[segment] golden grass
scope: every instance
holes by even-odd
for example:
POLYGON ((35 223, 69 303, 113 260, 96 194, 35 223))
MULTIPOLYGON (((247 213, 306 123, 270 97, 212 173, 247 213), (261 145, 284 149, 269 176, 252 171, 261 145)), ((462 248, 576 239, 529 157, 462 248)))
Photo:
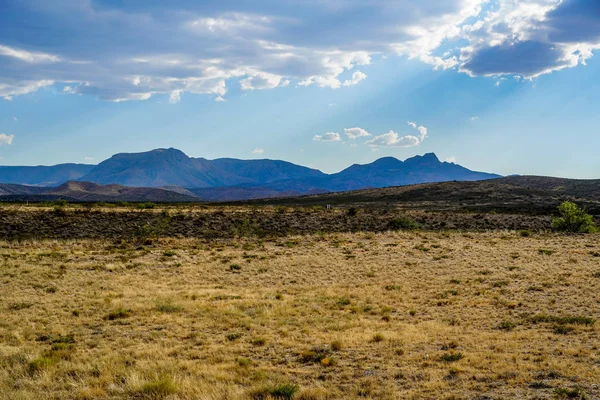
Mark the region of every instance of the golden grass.
POLYGON ((576 236, 535 235, 523 238, 516 232, 476 233, 407 233, 318 235, 261 241, 253 239, 210 241, 187 239, 163 239, 149 248, 105 241, 66 241, 0 242, 0 399, 107 399, 128 398, 153 399, 257 399, 280 398, 315 399, 406 399, 521 398, 556 398, 586 393, 589 398, 597 398, 600 369, 598 322, 600 299, 600 259, 594 255, 600 248, 598 235, 576 236))

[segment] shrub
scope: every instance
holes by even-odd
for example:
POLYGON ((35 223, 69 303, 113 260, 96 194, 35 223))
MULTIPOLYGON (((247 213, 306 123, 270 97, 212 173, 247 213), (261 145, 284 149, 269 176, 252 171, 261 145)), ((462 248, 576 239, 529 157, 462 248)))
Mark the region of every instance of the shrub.
POLYGON ((566 335, 574 331, 574 328, 569 326, 563 325, 555 325, 553 328, 553 332, 556 334, 566 335))
POLYGON ((129 317, 131 314, 131 310, 122 308, 119 308, 109 313, 105 318, 105 319, 112 320, 120 319, 129 317))
POLYGON ((339 340, 334 340, 331 344, 331 350, 336 352, 341 350, 343 346, 342 342, 339 340))
POLYGON ((231 333, 227 335, 226 336, 227 340, 230 341, 235 341, 242 337, 244 335, 241 333, 231 333))
POLYGON ((391 230, 415 230, 419 228, 419 226, 412 218, 408 217, 398 217, 388 222, 388 228, 391 230))
POLYGON ((440 360, 447 363, 454 362, 458 361, 464 358, 464 356, 462 353, 458 352, 459 353, 446 353, 440 356, 440 360))
POLYGON ((352 207, 348 209, 347 214, 348 216, 353 217, 357 215, 358 213, 358 209, 354 207, 352 207))
POLYGON ((331 350, 326 347, 315 346, 309 350, 303 351, 300 354, 300 360, 304 363, 320 363, 324 359, 331 355, 331 350))
POLYGON ((294 384, 281 384, 279 385, 271 386, 267 386, 259 389, 252 392, 250 397, 256 400, 277 399, 293 399, 296 395, 299 390, 299 386, 294 384))
POLYGON ((140 203, 136 204, 136 207, 139 209, 154 209, 156 206, 156 204, 151 202, 146 202, 144 203, 140 203))
POLYGON ((371 341, 376 343, 381 342, 385 339, 383 334, 381 333, 377 333, 372 337, 371 341))
POLYGON ((587 395, 583 389, 578 387, 573 388, 557 388, 555 391, 556 398, 561 399, 588 399, 587 395))
POLYGON ((252 364, 252 360, 248 358, 241 358, 243 357, 239 358, 238 357, 237 362, 238 366, 245 368, 250 367, 252 364))
POLYGON ((49 367, 53 364, 53 360, 49 358, 45 357, 40 357, 33 360, 28 364, 28 369, 27 367, 28 372, 30 375, 34 375, 39 372, 49 367))
POLYGON ((512 330, 516 327, 516 323, 515 323, 511 321, 501 321, 497 328, 500 330, 510 331, 512 330))
POLYGON ((581 233, 590 233, 598 231, 593 221, 593 217, 580 208, 574 203, 565 200, 559 207, 560 217, 553 220, 552 225, 553 229, 557 231, 581 233))

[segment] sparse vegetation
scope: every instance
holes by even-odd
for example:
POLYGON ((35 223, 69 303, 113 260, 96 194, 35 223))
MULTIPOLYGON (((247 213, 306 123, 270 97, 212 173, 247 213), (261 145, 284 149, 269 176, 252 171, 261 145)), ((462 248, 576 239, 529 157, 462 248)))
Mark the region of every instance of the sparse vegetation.
POLYGON ((160 237, 149 247, 134 240, 46 240, 0 242, 0 258, 3 262, 0 308, 4 310, 0 324, 0 391, 6 398, 165 399, 352 399, 438 398, 476 398, 483 393, 493 398, 597 398, 597 287, 598 259, 588 254, 598 249, 595 236, 543 233, 524 239, 516 232, 401 232, 373 234, 350 233, 262 238, 213 239, 160 237), (451 261, 442 266, 433 259, 440 254, 451 254, 451 261), (555 250, 550 258, 537 249, 555 250))

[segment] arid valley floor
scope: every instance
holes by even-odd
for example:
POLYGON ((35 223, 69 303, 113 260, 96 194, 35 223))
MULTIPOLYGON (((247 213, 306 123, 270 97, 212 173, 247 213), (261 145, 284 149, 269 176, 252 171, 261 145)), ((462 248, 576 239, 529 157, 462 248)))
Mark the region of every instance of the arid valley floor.
POLYGON ((358 399, 511 399, 600 398, 600 345, 598 317, 600 302, 600 236, 507 230, 473 231, 416 230, 389 232, 321 233, 260 238, 254 236, 210 239, 166 236, 151 240, 88 239, 25 239, 0 242, 0 399, 358 399))

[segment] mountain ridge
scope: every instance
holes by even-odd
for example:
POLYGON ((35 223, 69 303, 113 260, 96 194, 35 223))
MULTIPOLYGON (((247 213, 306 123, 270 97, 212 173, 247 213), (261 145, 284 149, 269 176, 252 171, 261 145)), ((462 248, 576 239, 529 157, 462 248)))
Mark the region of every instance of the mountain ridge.
POLYGON ((94 166, 82 164, 64 164, 46 167, 0 167, 0 183, 10 183, 52 187, 58 187, 68 181, 90 182, 104 186, 114 184, 132 188, 168 188, 185 196, 200 196, 205 199, 223 201, 267 197, 275 197, 387 187, 421 183, 460 180, 472 181, 496 178, 500 175, 483 172, 473 171, 454 163, 441 162, 433 152, 415 156, 402 161, 393 157, 383 157, 366 164, 354 164, 336 173, 330 174, 311 168, 281 160, 262 159, 244 160, 232 158, 219 158, 212 160, 190 157, 180 150, 173 148, 161 148, 139 153, 118 153, 94 166))

